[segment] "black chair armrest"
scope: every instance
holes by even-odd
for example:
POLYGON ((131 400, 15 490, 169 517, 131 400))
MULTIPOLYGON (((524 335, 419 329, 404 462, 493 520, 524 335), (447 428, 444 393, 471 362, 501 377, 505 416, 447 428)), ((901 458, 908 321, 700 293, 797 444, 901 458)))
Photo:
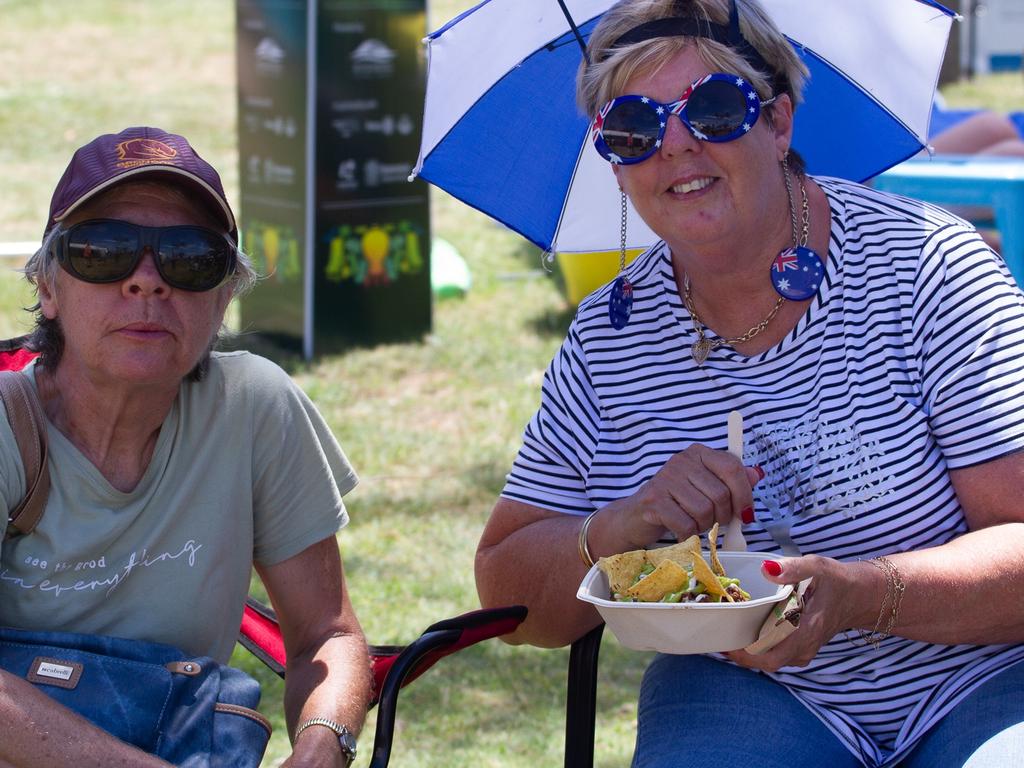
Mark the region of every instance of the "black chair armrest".
POLYGON ((527 611, 522 605, 479 610, 437 622, 429 627, 416 639, 399 652, 387 670, 380 688, 377 704, 378 710, 374 745, 369 768, 386 768, 389 762, 396 722, 397 703, 400 690, 408 681, 415 678, 443 656, 486 639, 513 631, 525 618, 527 611))
POLYGON ((369 768, 386 768, 389 762, 393 741, 399 692, 407 677, 427 654, 448 647, 457 641, 461 635, 461 629, 445 629, 434 631, 425 631, 421 636, 404 648, 388 671, 379 695, 376 728, 372 754, 369 768))
POLYGON ((592 768, 594 759, 594 748, 596 717, 596 699, 599 653, 604 626, 603 622, 575 641, 571 646, 567 686, 565 753, 564 768, 592 768))

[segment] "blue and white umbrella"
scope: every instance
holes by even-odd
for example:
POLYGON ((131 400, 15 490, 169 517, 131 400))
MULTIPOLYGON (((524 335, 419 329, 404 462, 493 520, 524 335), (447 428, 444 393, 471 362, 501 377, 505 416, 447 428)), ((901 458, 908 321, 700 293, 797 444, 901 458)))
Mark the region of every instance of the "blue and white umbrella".
MULTIPOLYGON (((589 139, 590 116, 581 115, 574 102, 575 74, 583 53, 566 17, 571 17, 584 40, 614 0, 486 0, 427 37, 428 71, 421 149, 415 173, 504 224, 545 250, 572 254, 618 249, 620 196, 609 165, 595 151, 589 139)), ((929 0, 762 0, 764 6, 807 64, 811 75, 795 120, 794 146, 805 159, 810 173, 864 181, 926 148, 933 97, 954 13, 929 0)), ((628 248, 644 248, 658 239, 635 214, 630 216, 628 248)))

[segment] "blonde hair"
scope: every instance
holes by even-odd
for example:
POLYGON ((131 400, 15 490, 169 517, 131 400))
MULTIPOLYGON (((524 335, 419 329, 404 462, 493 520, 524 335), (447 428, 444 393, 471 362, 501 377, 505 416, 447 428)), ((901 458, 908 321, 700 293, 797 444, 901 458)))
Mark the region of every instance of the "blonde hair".
MULTIPOLYGON (((587 50, 590 61, 581 63, 577 76, 577 103, 585 115, 592 116, 606 103, 623 92, 626 82, 640 72, 655 72, 675 54, 691 45, 712 70, 736 74, 748 80, 764 101, 778 94, 776 89, 788 94, 795 108, 799 102, 808 71, 788 41, 756 0, 735 0, 742 35, 773 71, 760 71, 732 47, 703 37, 659 37, 617 47, 611 47, 623 34, 645 22, 670 17, 692 18, 725 26, 729 23, 730 0, 621 0, 606 12, 591 34, 587 50)), ((770 105, 766 114, 770 118, 770 105)))

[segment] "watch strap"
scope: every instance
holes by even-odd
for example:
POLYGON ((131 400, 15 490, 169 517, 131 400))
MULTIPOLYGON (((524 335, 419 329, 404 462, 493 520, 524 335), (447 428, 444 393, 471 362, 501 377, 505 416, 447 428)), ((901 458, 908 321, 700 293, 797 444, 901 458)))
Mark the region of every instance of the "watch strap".
POLYGON ((317 725, 329 728, 337 735, 340 747, 343 754, 348 758, 349 762, 353 761, 356 756, 356 738, 348 728, 344 725, 325 717, 314 717, 305 721, 296 729, 294 738, 297 740, 300 734, 309 727, 317 725))

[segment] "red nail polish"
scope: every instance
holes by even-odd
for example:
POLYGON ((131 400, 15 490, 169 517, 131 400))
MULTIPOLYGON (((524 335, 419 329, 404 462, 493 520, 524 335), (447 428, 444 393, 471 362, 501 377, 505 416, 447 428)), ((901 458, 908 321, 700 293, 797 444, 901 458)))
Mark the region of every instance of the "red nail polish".
POLYGON ((747 507, 740 512, 741 519, 744 524, 750 524, 754 522, 754 511, 753 507, 747 507))
POLYGON ((766 475, 765 471, 760 465, 756 465, 754 468, 758 473, 760 477, 760 479, 764 479, 766 475))
POLYGON ((762 562, 762 567, 767 574, 774 577, 779 577, 782 573, 782 567, 777 561, 771 560, 766 560, 762 562))

